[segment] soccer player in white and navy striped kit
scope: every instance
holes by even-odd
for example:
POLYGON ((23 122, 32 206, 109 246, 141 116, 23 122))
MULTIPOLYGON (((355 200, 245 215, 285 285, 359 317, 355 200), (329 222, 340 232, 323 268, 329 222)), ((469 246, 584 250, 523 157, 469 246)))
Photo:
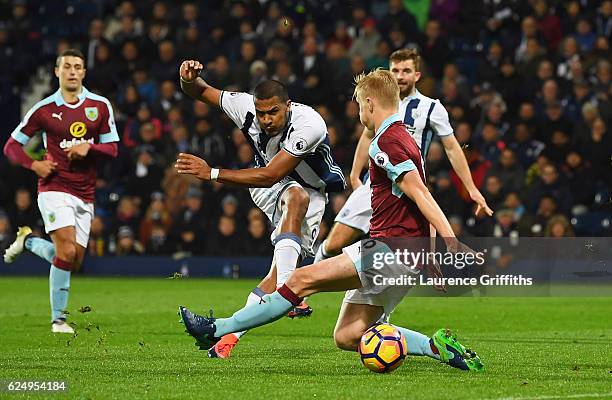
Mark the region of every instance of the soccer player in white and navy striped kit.
MULTIPOLYGON (((210 86, 198 76, 203 67, 198 61, 190 60, 181 63, 180 74, 182 89, 193 98, 217 106, 241 129, 255 156, 256 168, 237 170, 211 168, 204 160, 190 154, 180 154, 176 167, 179 173, 194 175, 205 181, 213 181, 249 187, 253 201, 268 217, 275 229, 271 238, 274 245, 274 258, 269 274, 248 296, 247 304, 260 302, 263 295, 273 292, 277 286, 282 286, 295 269, 300 258, 314 255, 313 248, 327 201, 327 193, 343 191, 345 187, 345 180, 341 170, 335 163, 332 157, 326 125, 319 113, 307 105, 290 102, 285 85, 275 80, 268 80, 257 85, 253 94, 222 91, 210 86)), ((212 357, 227 358, 243 332, 237 332, 225 336, 208 354, 212 357)), ((311 309, 303 303, 290 312, 289 316, 309 315, 311 309)))
MULTIPOLYGON (((416 89, 415 84, 420 79, 420 57, 415 49, 401 49, 390 55, 390 70, 400 86, 400 101, 397 112, 420 149, 424 161, 435 134, 440 138, 452 166, 469 192, 471 199, 477 203, 477 214, 484 212, 492 216, 492 210, 488 207, 484 198, 474 183, 465 156, 453 133, 446 110, 440 101, 423 95, 416 89)), ((366 128, 360 139, 354 158, 350 179, 354 190, 337 216, 334 224, 326 240, 320 245, 315 258, 315 262, 339 254, 342 249, 369 232, 372 212, 369 177, 363 185, 359 178, 363 170, 369 164, 367 151, 374 134, 366 128)))

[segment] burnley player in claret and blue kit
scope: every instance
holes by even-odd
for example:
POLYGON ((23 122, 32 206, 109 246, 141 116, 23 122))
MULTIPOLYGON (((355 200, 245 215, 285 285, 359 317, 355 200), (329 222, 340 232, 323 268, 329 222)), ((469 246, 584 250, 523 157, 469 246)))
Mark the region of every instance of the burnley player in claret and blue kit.
MULTIPOLYGON (((288 280, 273 293, 262 297, 262 302, 248 305, 228 318, 215 318, 198 315, 181 306, 179 313, 188 333, 197 340, 196 344, 204 347, 215 343, 224 335, 270 323, 278 319, 305 297, 319 292, 346 291, 334 334, 336 345, 341 349, 355 351, 364 332, 379 322, 387 322, 391 313, 411 288, 407 286, 376 283, 381 278, 387 280, 419 272, 399 262, 393 262, 379 266, 372 262, 379 256, 391 252, 384 239, 399 238, 424 238, 429 242, 429 224, 433 225, 444 240, 449 251, 455 252, 462 247, 457 241, 448 221, 426 187, 421 155, 418 147, 397 113, 399 98, 399 86, 390 71, 378 70, 358 77, 355 93, 360 109, 360 121, 376 133, 369 148, 373 214, 371 220, 370 239, 344 248, 341 255, 295 270, 288 280)), ((483 366, 477 354, 463 347, 448 329, 439 329, 431 338, 421 333, 401 327, 396 327, 406 339, 409 354, 427 356, 463 370, 483 371, 483 366)), ((432 267, 434 275, 440 276, 439 270, 432 267)))
POLYGON ((38 205, 47 231, 53 242, 33 236, 31 227, 19 227, 16 239, 4 254, 4 261, 11 264, 25 248, 51 263, 49 275, 52 331, 56 333, 73 333, 72 327, 66 323, 66 317, 71 271, 81 264, 88 241, 91 223, 94 213, 94 195, 98 159, 117 156, 119 139, 115 124, 111 104, 106 98, 92 93, 82 86, 85 73, 85 61, 81 51, 70 49, 62 53, 56 60, 55 74, 59 80, 59 90, 36 104, 28 111, 23 120, 14 130, 4 148, 4 153, 11 161, 35 172, 38 176, 38 205), (22 150, 32 136, 41 132, 46 152, 44 160, 33 160, 22 150))

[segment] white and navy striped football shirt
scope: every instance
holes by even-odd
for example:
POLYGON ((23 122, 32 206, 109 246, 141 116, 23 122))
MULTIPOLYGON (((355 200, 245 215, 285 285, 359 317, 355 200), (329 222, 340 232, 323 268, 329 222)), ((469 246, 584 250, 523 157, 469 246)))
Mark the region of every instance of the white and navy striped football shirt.
POLYGON ((298 103, 291 103, 289 122, 282 133, 272 137, 265 134, 261 128, 255 115, 254 97, 247 93, 222 91, 220 102, 221 108, 225 113, 242 131, 254 152, 256 165, 260 167, 267 165, 276 154, 282 149, 294 156, 303 159, 289 176, 305 187, 332 192, 342 191, 345 187, 345 179, 341 169, 333 160, 325 122, 318 112, 309 106, 298 103))

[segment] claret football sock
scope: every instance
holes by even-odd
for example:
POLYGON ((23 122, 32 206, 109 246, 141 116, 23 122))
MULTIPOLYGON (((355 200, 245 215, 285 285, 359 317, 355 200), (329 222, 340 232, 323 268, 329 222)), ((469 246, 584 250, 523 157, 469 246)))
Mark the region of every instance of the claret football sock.
POLYGON ((301 303, 302 299, 297 296, 294 292, 285 285, 283 285, 278 290, 271 294, 267 294, 262 297, 262 303, 251 304, 234 313, 231 318, 222 318, 216 319, 214 323, 216 328, 215 333, 215 337, 220 337, 226 334, 236 332, 242 331, 270 323, 282 317, 293 307, 301 303))
POLYGON ((301 238, 295 234, 290 232, 288 233, 282 233, 277 236, 274 242, 274 254, 277 271, 277 287, 282 286, 287 280, 291 274, 296 268, 301 251, 301 238))
POLYGON ((408 349, 408 354, 413 355, 424 355, 439 360, 440 358, 438 354, 433 352, 430 343, 430 338, 424 334, 401 327, 394 325, 402 334, 405 338, 408 349))
POLYGON ((44 239, 30 235, 25 241, 24 247, 36 255, 46 260, 50 263, 52 263, 52 261, 55 256, 55 249, 53 243, 44 239))

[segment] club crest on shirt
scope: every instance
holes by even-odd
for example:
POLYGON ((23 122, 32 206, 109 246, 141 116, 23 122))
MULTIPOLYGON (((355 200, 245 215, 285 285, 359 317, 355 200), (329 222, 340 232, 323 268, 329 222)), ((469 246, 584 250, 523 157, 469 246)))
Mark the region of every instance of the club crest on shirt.
POLYGON ((96 107, 85 107, 85 114, 88 120, 92 121, 92 122, 97 120, 98 116, 98 108, 96 107))
POLYGON ((380 167, 384 167, 388 164, 389 160, 389 156, 384 152, 380 151, 382 152, 378 152, 374 157, 374 163, 380 167))
POLYGON ((411 115, 413 119, 414 120, 415 120, 419 119, 421 115, 419 110, 417 108, 413 108, 411 111, 411 115))

